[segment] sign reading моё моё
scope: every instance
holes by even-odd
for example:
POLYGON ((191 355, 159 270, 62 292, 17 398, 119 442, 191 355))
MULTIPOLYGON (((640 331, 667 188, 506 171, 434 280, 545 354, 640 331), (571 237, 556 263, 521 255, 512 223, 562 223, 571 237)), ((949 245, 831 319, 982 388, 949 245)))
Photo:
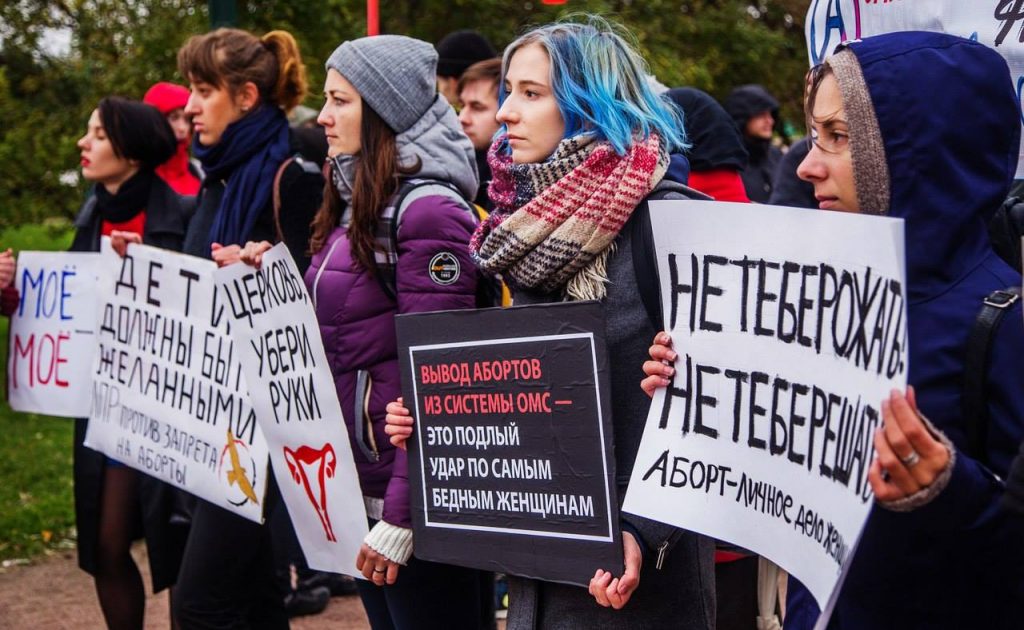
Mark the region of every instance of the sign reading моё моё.
POLYGON ((404 398, 417 423, 408 446, 416 557, 555 581, 586 584, 598 568, 622 572, 622 546, 618 523, 603 316, 599 304, 580 303, 475 311, 455 311, 399 316, 397 320, 404 398))
POLYGON ((842 578, 874 500, 867 476, 873 453, 874 431, 882 424, 880 405, 892 389, 906 386, 907 348, 903 222, 893 218, 742 204, 663 201, 650 203, 665 320, 678 355, 671 385, 655 394, 623 509, 745 547, 776 562, 804 583, 824 609, 842 578))

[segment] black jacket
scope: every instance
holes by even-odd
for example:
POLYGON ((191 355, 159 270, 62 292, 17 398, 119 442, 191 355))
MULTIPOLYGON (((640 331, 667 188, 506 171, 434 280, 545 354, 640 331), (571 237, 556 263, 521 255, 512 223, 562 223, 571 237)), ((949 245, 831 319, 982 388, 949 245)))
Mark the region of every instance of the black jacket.
MULTIPOLYGON (((141 510, 141 526, 147 545, 154 593, 173 585, 176 579, 187 535, 187 524, 171 525, 171 518, 175 505, 181 505, 183 495, 180 491, 152 477, 139 473, 138 491, 141 510)), ((76 419, 73 472, 79 567, 94 576, 97 570, 100 505, 107 459, 104 455, 83 445, 88 422, 87 418, 76 419)), ((146 217, 142 238, 145 244, 175 251, 181 250, 191 208, 194 198, 178 196, 162 179, 154 177, 145 209, 146 217)), ((76 232, 70 250, 82 252, 99 251, 102 223, 96 208, 96 198, 91 194, 82 207, 75 222, 76 232)))
MULTIPOLYGON (((280 175, 277 190, 280 196, 280 208, 276 218, 272 196, 265 205, 250 232, 246 237, 245 241, 256 241, 285 242, 301 273, 305 272, 310 260, 309 253, 310 225, 321 203, 324 181, 319 165, 296 155, 280 175)), ((225 190, 226 181, 206 178, 198 195, 198 205, 184 240, 183 252, 201 258, 210 258, 209 233, 225 190)), ((244 242, 236 244, 244 247, 244 242)))

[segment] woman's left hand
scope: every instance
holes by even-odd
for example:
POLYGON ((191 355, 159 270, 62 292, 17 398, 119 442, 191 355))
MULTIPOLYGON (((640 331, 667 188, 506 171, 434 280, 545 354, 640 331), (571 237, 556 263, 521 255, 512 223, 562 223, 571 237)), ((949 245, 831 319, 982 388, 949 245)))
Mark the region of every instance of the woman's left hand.
POLYGON ((401 565, 388 559, 363 542, 357 555, 356 562, 356 567, 362 574, 366 578, 378 586, 390 585, 395 583, 401 565))
POLYGON ((5 252, 0 253, 0 288, 6 287, 12 283, 15 275, 16 265, 16 261, 12 251, 9 247, 5 252))
POLYGON ((888 399, 882 402, 883 426, 876 431, 874 442, 877 455, 870 468, 868 478, 877 501, 887 502, 907 497, 931 485, 948 465, 951 455, 947 447, 933 435, 918 412, 913 388, 908 386, 906 396, 898 390, 893 390, 888 399))
POLYGON ((237 245, 229 245, 225 246, 218 243, 211 243, 211 254, 212 260, 216 263, 218 267, 224 267, 239 262, 240 258, 241 248, 237 245))
POLYGON ((622 577, 614 578, 610 572, 599 569, 589 583, 589 591, 599 605, 619 610, 627 604, 632 594, 639 585, 642 560, 642 553, 639 545, 631 533, 623 531, 622 535, 624 551, 624 561, 625 569, 622 577))
POLYGON ((126 256, 128 244, 142 244, 142 238, 141 234, 135 232, 118 230, 113 230, 110 235, 112 249, 122 258, 126 256))
POLYGON ((239 257, 242 262, 258 269, 261 265, 263 254, 272 249, 273 245, 268 241, 254 242, 249 240, 239 253, 239 257))

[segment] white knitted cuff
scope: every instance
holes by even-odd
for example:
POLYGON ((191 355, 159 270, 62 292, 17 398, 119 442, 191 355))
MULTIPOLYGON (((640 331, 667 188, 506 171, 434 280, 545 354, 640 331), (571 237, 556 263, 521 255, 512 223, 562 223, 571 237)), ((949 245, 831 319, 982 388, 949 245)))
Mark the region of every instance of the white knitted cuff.
POLYGON ((405 566, 412 553, 413 545, 413 533, 411 529, 392 525, 382 520, 376 523, 364 540, 368 546, 391 561, 405 566))

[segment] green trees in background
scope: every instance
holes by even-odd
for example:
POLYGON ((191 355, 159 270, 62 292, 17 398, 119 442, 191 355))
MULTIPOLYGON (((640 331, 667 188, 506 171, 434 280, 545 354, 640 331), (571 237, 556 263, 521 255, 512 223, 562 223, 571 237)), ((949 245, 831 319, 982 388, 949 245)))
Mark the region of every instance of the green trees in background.
MULTIPOLYGON (((0 11, 0 228, 57 217, 71 218, 80 204, 86 185, 77 178, 78 152, 75 146, 89 114, 101 97, 114 93, 139 99, 150 84, 160 80, 184 81, 176 72, 176 51, 187 37, 210 28, 207 2, 176 0, 6 0, 0 11), (70 35, 69 46, 57 44, 70 35)), ((693 85, 722 98, 735 84, 762 82, 782 100, 784 116, 799 126, 802 79, 807 67, 802 27, 808 0, 570 0, 562 6, 545 6, 537 0, 406 0, 402 2, 381 2, 381 32, 407 34, 434 42, 451 30, 475 27, 501 48, 529 25, 547 23, 569 12, 597 12, 620 22, 632 30, 657 77, 668 86, 693 85)), ((365 0, 239 1, 236 6, 239 26, 258 32, 279 28, 291 31, 299 42, 309 70, 311 91, 307 104, 318 108, 324 60, 340 41, 365 34, 365 0)))

